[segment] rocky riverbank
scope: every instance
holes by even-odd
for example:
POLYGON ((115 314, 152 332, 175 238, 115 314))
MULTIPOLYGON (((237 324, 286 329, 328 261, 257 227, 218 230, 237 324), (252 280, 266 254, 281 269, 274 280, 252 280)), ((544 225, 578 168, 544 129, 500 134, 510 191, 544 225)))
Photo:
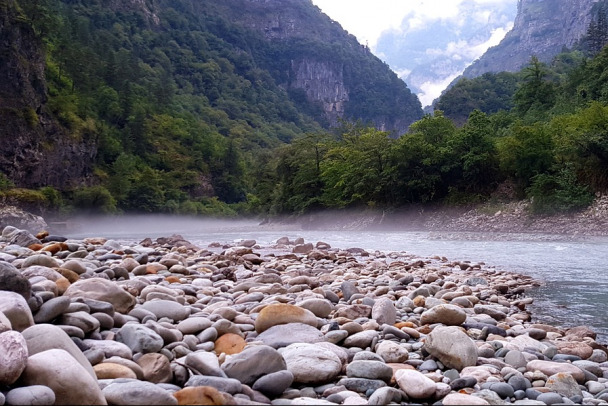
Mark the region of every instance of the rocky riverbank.
POLYGON ((565 238, 603 237, 608 236, 608 196, 599 196, 589 208, 579 212, 554 215, 535 215, 530 213, 528 201, 514 201, 506 203, 488 203, 467 207, 425 206, 415 206, 386 211, 371 210, 350 212, 344 211, 328 211, 288 218, 279 218, 269 221, 266 227, 297 224, 304 229, 415 231, 458 232, 475 232, 505 234, 553 235, 565 238))
POLYGON ((73 240, 7 227, 3 229, 0 250, 0 404, 268 404, 279 405, 324 404, 370 405, 391 404, 606 404, 608 400, 608 352, 587 326, 569 329, 534 323, 526 307, 533 301, 524 294, 537 283, 529 277, 489 268, 483 264, 454 262, 442 257, 422 258, 405 253, 369 253, 357 248, 342 249, 283 238, 271 247, 261 247, 251 240, 235 244, 197 247, 177 236, 126 245, 102 238, 73 240))

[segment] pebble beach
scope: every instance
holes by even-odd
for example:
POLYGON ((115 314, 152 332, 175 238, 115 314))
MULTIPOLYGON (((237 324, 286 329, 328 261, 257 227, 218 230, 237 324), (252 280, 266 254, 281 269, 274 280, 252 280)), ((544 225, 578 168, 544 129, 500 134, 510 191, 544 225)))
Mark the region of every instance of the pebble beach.
POLYGON ((369 252, 355 247, 333 247, 321 241, 281 238, 272 246, 259 246, 254 239, 199 247, 177 235, 126 243, 100 237, 73 239, 6 226, 0 238, 0 405, 141 405, 504 405, 608 404, 608 349, 596 339, 596 333, 586 326, 570 328, 537 323, 527 307, 534 301, 525 293, 540 284, 530 277, 472 262, 457 262, 438 256, 427 258, 404 252, 369 252))

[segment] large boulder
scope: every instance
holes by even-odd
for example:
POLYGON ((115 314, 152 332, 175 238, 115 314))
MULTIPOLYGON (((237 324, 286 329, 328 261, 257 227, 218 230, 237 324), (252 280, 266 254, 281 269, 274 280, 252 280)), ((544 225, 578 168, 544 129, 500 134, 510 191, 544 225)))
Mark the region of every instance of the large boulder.
POLYGON ((0 229, 4 228, 7 226, 21 230, 25 230, 32 233, 38 233, 49 228, 46 222, 42 217, 9 205, 0 207, 0 229))
POLYGON ((300 343, 296 343, 281 349, 280 352, 284 359, 287 365, 287 369, 293 374, 295 382, 309 384, 321 384, 329 382, 335 378, 340 374, 342 367, 342 363, 339 357, 333 352, 327 349, 321 348, 313 344, 300 343))
POLYGON ((459 328, 454 326, 436 327, 427 337, 424 344, 424 349, 430 354, 438 359, 449 368, 460 370, 466 367, 476 365, 478 357, 478 351, 477 347, 471 338, 459 328))
POLYGON ((242 352, 228 357, 221 367, 224 372, 228 377, 236 379, 247 385, 251 385, 259 378, 265 375, 286 369, 287 367, 284 359, 278 351, 271 347, 264 345, 257 345, 245 348, 242 352))
POLYGON ((19 270, 12 265, 4 261, 0 261, 0 290, 7 291, 11 291, 22 295, 26 300, 30 298, 32 293, 31 285, 27 277, 21 274, 19 270))
POLYGON ((464 310, 458 306, 447 304, 440 304, 422 312, 420 320, 422 324, 428 324, 441 323, 448 326, 458 326, 465 322, 466 318, 466 314, 464 310))
POLYGON ((100 278, 92 278, 77 281, 73 284, 65 291, 64 296, 73 298, 77 297, 84 298, 88 298, 110 303, 113 305, 114 309, 120 313, 126 314, 133 308, 136 302, 135 297, 111 281, 100 278))
POLYGON ((58 349, 52 349, 32 355, 28 358, 27 365, 19 380, 25 385, 42 385, 50 387, 56 395, 56 403, 66 405, 107 405, 106 400, 100 389, 96 379, 91 376, 71 355, 64 350, 58 349))
POLYGON ((10 322, 14 330, 18 331, 22 331, 34 324, 33 316, 30 308, 26 300, 21 294, 10 291, 4 291, 0 290, 0 312, 2 312, 10 322))
POLYGON ((0 334, 0 385, 12 385, 19 377, 25 368, 27 363, 28 355, 27 345, 25 340, 21 334, 15 331, 8 331, 0 334))
POLYGON ((29 356, 52 349, 61 349, 65 351, 75 359, 87 372, 94 379, 96 375, 89 361, 80 349, 65 331, 59 327, 51 324, 43 324, 45 323, 31 326, 22 332, 23 336, 26 340, 29 356))

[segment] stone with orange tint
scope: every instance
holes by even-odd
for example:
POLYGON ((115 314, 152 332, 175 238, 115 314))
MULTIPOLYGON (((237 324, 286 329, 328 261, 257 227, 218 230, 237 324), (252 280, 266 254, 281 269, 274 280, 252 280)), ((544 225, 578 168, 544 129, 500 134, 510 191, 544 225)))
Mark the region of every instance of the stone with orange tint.
POLYGON ((246 345, 246 341, 240 336, 236 334, 231 333, 227 333, 218 338, 215 342, 215 351, 218 355, 222 353, 229 355, 240 353, 244 349, 246 345))
POLYGON ((216 389, 210 386, 198 386, 196 387, 187 387, 173 393, 173 395, 177 400, 179 405, 222 405, 227 404, 222 394, 216 389))

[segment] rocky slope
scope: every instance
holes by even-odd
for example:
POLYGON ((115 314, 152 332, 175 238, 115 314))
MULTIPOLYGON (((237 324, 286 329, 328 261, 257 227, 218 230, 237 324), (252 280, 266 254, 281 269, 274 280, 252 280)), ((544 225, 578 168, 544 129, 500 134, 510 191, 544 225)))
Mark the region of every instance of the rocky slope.
POLYGON ((592 20, 592 9, 597 0, 520 0, 518 6, 518 12, 513 28, 497 46, 491 48, 480 58, 465 70, 462 76, 470 78, 477 77, 487 72, 497 72, 504 71, 515 72, 519 70, 529 62, 532 55, 536 55, 542 62, 548 62, 565 47, 571 47, 579 42, 586 33, 592 20))
POLYGON ((410 208, 388 212, 376 211, 342 213, 328 212, 311 214, 297 219, 283 220, 283 222, 299 222, 304 229, 335 229, 352 230, 373 229, 419 231, 456 232, 512 233, 547 234, 559 235, 564 238, 594 236, 608 236, 608 196, 601 196, 588 208, 581 212, 548 216, 532 215, 528 210, 529 202, 525 201, 493 204, 489 203, 470 208, 420 207, 410 208))

